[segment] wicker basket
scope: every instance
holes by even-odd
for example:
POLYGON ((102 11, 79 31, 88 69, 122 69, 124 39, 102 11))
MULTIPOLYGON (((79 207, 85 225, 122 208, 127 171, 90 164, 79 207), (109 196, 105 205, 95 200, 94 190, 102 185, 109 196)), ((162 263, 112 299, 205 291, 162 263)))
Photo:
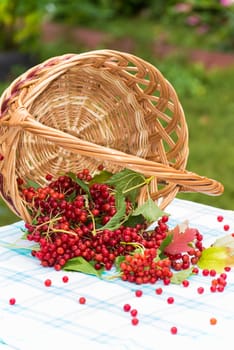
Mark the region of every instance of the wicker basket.
MULTIPOLYGON (((78 171, 88 167, 93 172, 101 162, 108 171, 118 171, 123 168, 128 168, 149 176, 154 176, 150 189, 152 197, 163 209, 169 204, 179 191, 200 192, 208 194, 218 195, 222 193, 224 187, 216 181, 185 170, 188 156, 188 132, 183 110, 174 89, 158 70, 147 62, 131 54, 110 50, 100 50, 79 54, 69 54, 52 58, 32 68, 17 78, 3 93, 0 100, 0 152, 2 160, 0 164, 0 191, 3 198, 13 212, 26 221, 31 219, 18 191, 17 178, 34 181, 42 185, 46 183, 45 176, 48 172, 55 176, 63 172, 78 171)), ((140 203, 146 199, 146 189, 143 188, 139 197, 140 203)))

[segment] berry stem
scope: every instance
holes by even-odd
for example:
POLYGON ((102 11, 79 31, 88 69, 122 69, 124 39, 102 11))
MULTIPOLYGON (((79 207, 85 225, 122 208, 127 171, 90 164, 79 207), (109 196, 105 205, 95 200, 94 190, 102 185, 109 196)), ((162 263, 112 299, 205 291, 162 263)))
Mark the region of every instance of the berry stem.
POLYGON ((149 185, 149 184, 152 180, 155 177, 153 176, 150 177, 143 180, 145 181, 141 183, 134 186, 123 191, 123 194, 125 194, 132 191, 145 185, 149 185))

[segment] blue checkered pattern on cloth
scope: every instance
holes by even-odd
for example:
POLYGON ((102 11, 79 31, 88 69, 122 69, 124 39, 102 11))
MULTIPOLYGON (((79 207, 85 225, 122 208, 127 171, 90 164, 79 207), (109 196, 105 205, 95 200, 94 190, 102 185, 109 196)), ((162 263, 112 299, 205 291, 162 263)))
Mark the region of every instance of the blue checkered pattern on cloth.
MULTIPOLYGON (((233 342, 232 330, 234 323, 234 272, 228 272, 228 284, 223 293, 210 293, 211 277, 205 277, 200 274, 190 277, 190 285, 187 289, 181 285, 174 285, 164 286, 160 281, 153 285, 143 285, 139 286, 118 280, 101 280, 96 277, 74 272, 57 272, 53 269, 41 267, 38 260, 32 257, 29 249, 16 249, 10 244, 15 243, 19 247, 21 242, 23 222, 19 222, 12 225, 0 228, 0 349, 7 350, 76 349, 111 350, 163 350, 171 347, 181 349, 219 349, 225 345, 230 346, 233 342), (123 305, 127 303, 137 309, 139 322, 137 326, 131 325, 131 315, 123 310, 123 305), (44 287, 44 281, 49 277, 52 281, 52 287, 44 287), (77 300, 83 295, 86 299, 86 304, 81 306, 77 300), (170 334, 170 330, 172 326, 176 326, 179 332, 175 335, 170 334), (142 297, 135 297, 135 290, 140 288, 143 292, 142 297), (160 296, 154 292, 157 287, 163 287, 163 292, 160 296), (169 296, 174 296, 174 303, 170 305, 166 301, 169 296), (197 290, 199 286, 204 286, 204 294, 198 294, 197 290), (214 316, 217 320, 217 325, 210 325, 210 320, 214 316), (65 274, 70 278, 68 283, 63 283, 62 278, 65 274), (15 305, 10 305, 8 300, 13 297, 17 300, 15 305)), ((171 214, 169 222, 172 227, 188 219, 190 227, 198 228, 204 236, 204 245, 208 246, 217 238, 226 234, 223 228, 224 223, 230 225, 229 233, 234 232, 234 212, 182 200, 176 199, 167 207, 167 212, 171 214), (217 221, 217 215, 221 215, 225 218, 222 223, 217 221)))

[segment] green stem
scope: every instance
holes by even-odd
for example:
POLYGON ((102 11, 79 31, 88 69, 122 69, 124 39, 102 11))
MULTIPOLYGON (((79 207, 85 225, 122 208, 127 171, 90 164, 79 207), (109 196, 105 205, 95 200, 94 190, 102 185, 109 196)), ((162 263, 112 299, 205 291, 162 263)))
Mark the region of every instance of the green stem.
POLYGON ((71 231, 68 231, 60 229, 53 229, 53 228, 47 232, 46 235, 48 235, 53 233, 62 232, 60 233, 65 233, 76 236, 76 233, 71 231))
POLYGON ((111 275, 113 276, 108 276, 103 279, 107 280, 112 280, 118 278, 122 276, 122 273, 118 273, 120 274, 111 275))
POLYGON ((151 176, 151 177, 145 179, 143 183, 139 184, 127 189, 124 191, 123 190, 123 194, 125 194, 131 191, 141 187, 145 185, 147 185, 151 182, 154 177, 155 176, 151 176))
POLYGON ((120 244, 125 245, 130 245, 136 248, 136 249, 140 249, 141 253, 143 254, 145 249, 144 245, 140 244, 142 243, 132 242, 127 242, 121 241, 120 244))

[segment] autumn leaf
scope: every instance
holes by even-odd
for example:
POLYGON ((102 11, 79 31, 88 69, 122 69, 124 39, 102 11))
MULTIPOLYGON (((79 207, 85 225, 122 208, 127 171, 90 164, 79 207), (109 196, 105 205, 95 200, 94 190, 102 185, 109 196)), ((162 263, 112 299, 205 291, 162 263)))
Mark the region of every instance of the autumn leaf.
POLYGON ((217 239, 216 240, 212 245, 212 246, 208 248, 203 250, 200 258, 198 262, 198 266, 203 269, 205 268, 210 269, 214 269, 218 272, 222 272, 226 266, 234 266, 234 238, 232 234, 228 234, 217 239))
POLYGON ((203 250, 200 258, 197 264, 199 268, 204 269, 214 269, 218 272, 222 272, 226 266, 234 266, 234 257, 230 248, 223 246, 212 246, 208 248, 203 250))
POLYGON ((195 238, 197 233, 197 229, 189 228, 187 223, 182 225, 182 226, 178 225, 172 230, 167 233, 173 236, 172 237, 171 243, 170 243, 165 247, 164 251, 168 254, 172 254, 172 255, 184 252, 188 252, 191 248, 190 243, 192 243, 193 242, 195 238), (183 227, 184 231, 181 231, 181 227, 183 227))

